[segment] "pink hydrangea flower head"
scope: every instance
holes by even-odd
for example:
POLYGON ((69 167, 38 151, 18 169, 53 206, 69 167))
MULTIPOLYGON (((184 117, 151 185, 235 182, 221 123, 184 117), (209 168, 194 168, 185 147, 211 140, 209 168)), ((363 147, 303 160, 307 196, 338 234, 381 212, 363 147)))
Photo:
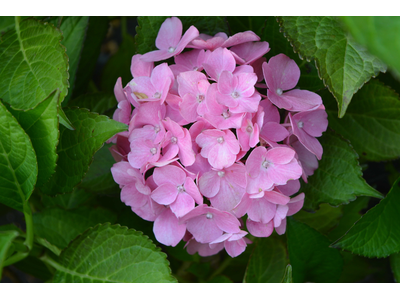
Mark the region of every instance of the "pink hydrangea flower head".
POLYGON ((159 31, 155 42, 156 46, 159 50, 156 50, 145 54, 140 58, 144 61, 151 62, 164 60, 171 57, 175 56, 181 53, 186 46, 194 39, 199 35, 198 29, 193 26, 191 26, 182 37, 182 23, 176 16, 171 18, 167 18, 163 23, 159 31))
POLYGON ((180 219, 181 223, 187 223, 187 229, 199 243, 209 243, 215 240, 221 236, 224 232, 229 233, 237 233, 241 230, 239 229, 240 223, 238 219, 232 214, 228 212, 221 211, 215 208, 207 206, 208 205, 204 204, 198 206, 192 210, 180 219))
POLYGON ((295 150, 285 147, 278 147, 268 150, 264 147, 256 147, 251 153, 246 162, 248 177, 247 193, 254 194, 271 189, 275 185, 283 185, 288 182, 286 181, 298 179, 302 173, 301 167, 295 157, 295 150))
POLYGON ((226 168, 234 164, 236 160, 236 156, 240 150, 240 146, 238 141, 233 133, 229 130, 225 130, 209 129, 211 130, 206 130, 199 134, 196 139, 197 144, 202 148, 200 153, 203 157, 207 158, 211 166, 217 169, 221 169, 226 168))
POLYGON ((297 113, 293 115, 289 114, 290 121, 292 125, 293 133, 305 147, 312 153, 316 155, 319 160, 321 159, 323 150, 321 144, 316 138, 321 136, 322 132, 326 131, 328 123, 327 114, 324 109, 317 109, 317 110, 301 112, 297 113))
POLYGON ((309 91, 297 89, 292 90, 297 84, 300 77, 300 70, 295 61, 283 54, 279 54, 269 59, 268 63, 263 63, 263 71, 265 80, 268 87, 267 95, 269 100, 278 107, 291 111, 303 111, 315 109, 323 103, 319 95, 309 91), (283 92, 287 90, 291 90, 287 92, 283 92))

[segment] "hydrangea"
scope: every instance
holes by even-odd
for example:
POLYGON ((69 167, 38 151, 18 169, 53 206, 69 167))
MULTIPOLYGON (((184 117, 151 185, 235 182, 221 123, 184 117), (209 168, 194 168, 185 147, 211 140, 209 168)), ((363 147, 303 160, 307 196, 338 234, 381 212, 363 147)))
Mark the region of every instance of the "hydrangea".
POLYGON ((161 244, 175 246, 183 240, 189 254, 213 255, 224 249, 233 257, 240 255, 251 241, 248 234, 258 237, 269 237, 274 230, 281 236, 286 231, 286 217, 294 214, 302 208, 305 194, 299 193, 301 176, 304 181, 317 169, 323 150, 317 139, 327 128, 327 116, 320 95, 296 88, 300 75, 300 69, 293 60, 281 53, 268 59, 263 56, 270 50, 269 44, 250 31, 239 33, 229 37, 224 33, 217 33, 214 37, 202 34, 192 25, 182 36, 182 23, 177 17, 165 19, 155 42, 158 50, 133 56, 131 67, 132 79, 124 88, 119 77, 114 90, 118 105, 113 119, 129 125, 129 131, 117 135, 111 141, 115 143, 111 150, 116 162, 111 170, 114 178, 121 188, 121 200, 143 219, 154 222, 154 235, 161 244), (162 61, 173 57, 174 65, 162 61))

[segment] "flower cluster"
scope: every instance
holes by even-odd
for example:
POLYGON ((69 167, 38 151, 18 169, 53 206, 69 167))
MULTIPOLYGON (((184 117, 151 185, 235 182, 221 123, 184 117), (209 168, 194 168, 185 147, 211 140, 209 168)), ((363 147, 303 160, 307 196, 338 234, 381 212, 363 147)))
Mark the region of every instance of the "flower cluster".
POLYGON ((242 253, 251 241, 245 237, 248 233, 257 237, 269 237, 274 229, 279 235, 286 231, 286 217, 294 214, 300 210, 304 202, 304 193, 294 196, 300 189, 300 176, 305 182, 318 166, 323 150, 317 139, 327 127, 327 115, 320 96, 312 92, 295 88, 301 75, 297 64, 283 53, 270 58, 268 62, 264 56, 270 49, 268 42, 261 42, 259 37, 251 31, 242 32, 229 37, 224 33, 217 33, 214 37, 199 33, 193 25, 182 35, 182 23, 177 17, 164 20, 155 42, 157 50, 145 54, 133 56, 131 66, 132 80, 123 88, 119 77, 114 90, 118 105, 113 118, 129 125, 129 131, 117 135, 113 139, 112 153, 117 162, 111 169, 114 178, 121 188, 121 200, 143 219, 154 222, 153 228, 156 239, 162 244, 175 246, 183 239, 190 254, 198 253, 203 256, 213 255, 224 249, 232 258, 242 253), (174 64, 154 63, 174 57, 174 64), (245 225, 242 219, 246 214, 247 218, 245 225))

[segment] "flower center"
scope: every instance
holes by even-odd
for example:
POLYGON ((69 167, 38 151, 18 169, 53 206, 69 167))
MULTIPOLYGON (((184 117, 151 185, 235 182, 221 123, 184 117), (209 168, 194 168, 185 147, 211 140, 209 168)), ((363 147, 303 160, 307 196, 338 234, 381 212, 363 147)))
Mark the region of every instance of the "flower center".
POLYGON ((175 144, 177 142, 177 138, 175 137, 171 137, 171 141, 170 139, 171 143, 175 144))
POLYGON ((262 163, 262 166, 266 169, 270 166, 270 162, 266 160, 262 163))
POLYGON ((276 92, 278 95, 282 95, 283 92, 281 88, 278 88, 276 91, 276 92))
POLYGON ((299 128, 303 128, 304 124, 302 121, 299 121, 297 125, 298 125, 299 128))
POLYGON ((154 128, 155 133, 157 133, 161 130, 160 127, 161 126, 155 125, 154 128))
POLYGON ((172 47, 169 47, 168 51, 169 53, 173 53, 174 52, 176 48, 172 47))
POLYGON ((230 115, 229 111, 226 111, 222 113, 222 115, 224 118, 225 119, 229 118, 230 116, 230 115))
POLYGON ((150 149, 150 153, 153 155, 155 155, 157 153, 157 149, 158 148, 154 147, 150 149))
POLYGON ((224 138, 222 136, 217 138, 217 142, 221 144, 224 142, 224 138))
POLYGON ((161 93, 157 92, 153 95, 153 98, 161 98, 161 93))
POLYGON ((235 91, 231 93, 231 97, 235 99, 240 97, 240 94, 236 91, 235 91))
POLYGON ((205 98, 206 97, 202 94, 199 94, 198 96, 197 94, 197 100, 200 104, 205 98))
POLYGON ((223 171, 218 171, 218 173, 217 173, 219 177, 223 177, 225 174, 225 172, 223 171))
POLYGON ((248 127, 247 125, 246 131, 250 133, 254 130, 253 129, 250 125, 248 127))
POLYGON ((206 215, 207 220, 208 219, 212 219, 213 217, 212 213, 209 213, 209 211, 206 215))
POLYGON ((177 186, 178 192, 181 193, 185 191, 184 187, 183 186, 182 184, 181 186, 177 186))

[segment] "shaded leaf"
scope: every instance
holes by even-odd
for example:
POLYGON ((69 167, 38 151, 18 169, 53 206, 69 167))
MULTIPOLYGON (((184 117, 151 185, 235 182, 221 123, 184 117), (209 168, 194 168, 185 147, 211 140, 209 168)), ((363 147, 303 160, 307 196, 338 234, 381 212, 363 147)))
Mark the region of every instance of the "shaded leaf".
POLYGON ((341 119, 337 119, 337 110, 335 106, 334 101, 330 95, 323 97, 329 119, 329 126, 342 135, 351 141, 352 145, 359 155, 367 160, 376 161, 395 159, 400 157, 400 104, 399 95, 389 87, 376 80, 371 80, 356 94, 348 108, 345 116, 341 119))
POLYGON ((244 282, 257 283, 280 283, 284 275, 286 266, 288 262, 287 259, 287 255, 285 247, 281 241, 272 237, 264 238, 257 239, 253 252, 250 257, 244 279, 244 282))
POLYGON ((115 214, 105 209, 99 207, 95 208, 85 207, 81 207, 74 210, 65 211, 65 210, 57 208, 52 208, 46 209, 33 215, 34 231, 36 235, 46 240, 50 243, 62 249, 66 247, 70 241, 90 227, 92 227, 100 223, 111 222, 115 222, 116 218, 115 214))
POLYGON ((11 113, 10 113, 0 101, 0 202, 17 210, 23 211, 23 206, 28 200, 33 191, 37 179, 38 169, 35 152, 28 136, 23 130, 11 113))
POLYGON ((383 197, 380 193, 367 184, 362 177, 361 167, 359 166, 357 154, 348 142, 332 131, 328 129, 319 140, 323 146, 324 152, 318 168, 313 175, 308 178, 308 183, 302 185, 301 191, 305 193, 305 201, 304 208, 310 210, 315 210, 322 203, 328 203, 334 206, 345 204, 356 199, 357 196, 369 196, 379 198, 383 197))
POLYGON ((61 32, 48 23, 43 23, 32 18, 16 23, 15 29, 11 30, 4 35, 0 44, 0 79, 0 97, 6 102, 10 104, 12 108, 25 110, 35 107, 49 96, 54 90, 59 89, 60 93, 60 100, 62 101, 67 93, 68 85, 68 58, 65 52, 65 49, 60 43, 62 36, 61 32))
POLYGON ((3 263, 6 260, 8 252, 9 249, 12 244, 12 241, 18 236, 18 232, 16 231, 0 231, 0 277, 1 279, 3 263))
POLYGON ((386 66, 377 58, 368 53, 364 47, 354 42, 341 27, 339 21, 334 17, 294 17, 280 17, 280 22, 285 35, 291 43, 300 56, 305 58, 309 61, 315 59, 319 73, 324 82, 336 99, 338 103, 338 114, 340 118, 343 117, 350 102, 353 96, 371 77, 375 77, 381 72, 386 72, 386 66))
POLYGON ((91 112, 95 112, 101 114, 106 114, 106 112, 110 112, 111 117, 116 108, 118 103, 113 93, 109 92, 96 92, 98 93, 85 94, 78 97, 70 101, 69 106, 71 107, 76 106, 82 108, 88 108, 91 112))
POLYGON ((292 218, 287 218, 287 238, 289 257, 293 270, 293 282, 297 283, 306 282, 313 282, 324 283, 337 282, 341 274, 343 266, 343 260, 338 249, 330 248, 330 241, 324 236, 311 227, 292 218))
POLYGON ((286 267, 284 276, 282 280, 282 283, 293 283, 292 271, 292 267, 289 263, 286 267))
POLYGON ((60 126, 60 141, 57 150, 59 157, 55 173, 50 179, 49 183, 41 188, 44 193, 49 195, 53 195, 70 192, 78 184, 79 184, 87 171, 94 155, 98 149, 100 149, 104 142, 117 133, 127 129, 127 125, 109 119, 108 117, 92 113, 84 109, 72 108, 74 109, 65 108, 66 115, 76 130, 72 131, 60 126))
POLYGON ((395 253, 390 256, 390 262, 392 271, 396 282, 399 283, 400 281, 400 253, 395 253))
POLYGON ((47 195, 43 195, 42 199, 42 203, 43 203, 45 207, 59 207, 67 210, 76 208, 87 202, 93 198, 94 198, 94 195, 85 191, 84 189, 79 188, 75 188, 71 193, 67 193, 59 195, 52 197, 47 195))
POLYGON ((52 264, 57 270, 54 276, 53 282, 124 282, 128 283, 149 282, 155 283, 160 282, 176 282, 176 280, 171 274, 165 254, 160 251, 151 241, 140 232, 117 225, 103 224, 90 229, 73 241, 62 253, 58 263, 53 262, 52 264))
POLYGON ((396 55, 392 54, 400 52, 400 39, 399 35, 400 27, 400 17, 396 16, 342 16, 341 19, 346 25, 346 26, 356 41, 365 46, 370 52, 378 57, 390 67, 397 71, 400 75, 400 58, 396 55))
POLYGON ((26 111, 21 111, 9 109, 21 126, 29 136, 36 154, 38 165, 38 173, 37 186, 43 185, 55 171, 57 158, 56 148, 58 143, 59 134, 58 125, 59 127, 57 114, 58 110, 59 92, 55 90, 46 100, 42 102, 34 109, 26 111))
POLYGON ((375 257, 379 258, 388 256, 395 253, 400 252, 400 220, 398 216, 400 213, 400 203, 398 200, 400 197, 400 177, 393 185, 392 188, 386 197, 381 202, 371 209, 364 215, 360 219, 344 236, 333 244, 333 246, 347 250, 359 255, 370 257, 375 257))

